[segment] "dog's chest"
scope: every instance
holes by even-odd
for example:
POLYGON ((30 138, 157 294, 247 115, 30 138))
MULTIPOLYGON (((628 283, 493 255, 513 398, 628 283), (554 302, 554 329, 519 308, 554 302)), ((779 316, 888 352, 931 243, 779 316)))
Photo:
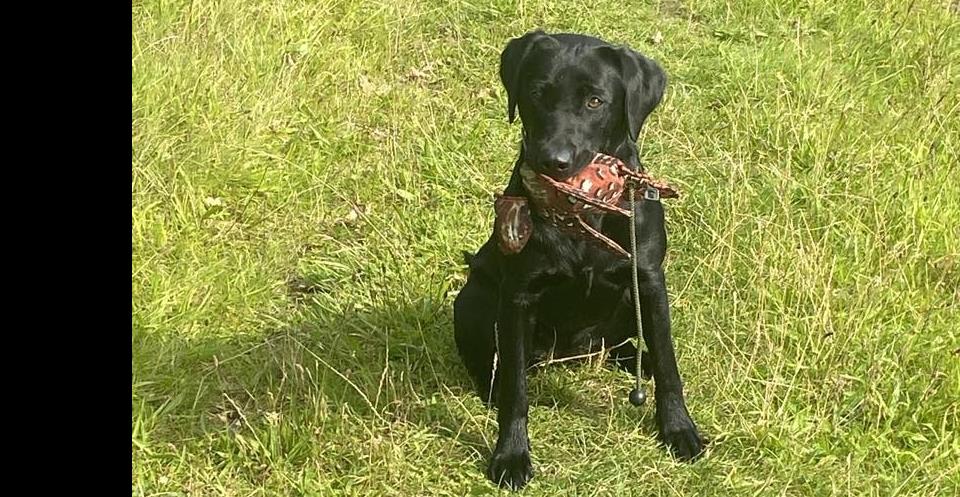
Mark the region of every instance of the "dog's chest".
POLYGON ((624 284, 625 279, 618 263, 604 260, 608 254, 598 254, 595 260, 586 259, 575 265, 568 267, 563 278, 554 279, 555 284, 548 287, 541 300, 541 309, 550 316, 543 316, 552 321, 583 324, 595 322, 609 315, 622 299, 627 288, 624 284))

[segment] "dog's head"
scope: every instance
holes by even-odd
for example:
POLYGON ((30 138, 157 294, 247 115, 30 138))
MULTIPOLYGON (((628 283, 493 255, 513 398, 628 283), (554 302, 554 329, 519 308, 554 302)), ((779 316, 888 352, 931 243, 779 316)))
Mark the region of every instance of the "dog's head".
POLYGON ((594 151, 617 155, 629 162, 636 159, 635 141, 646 118, 660 102, 666 85, 666 75, 655 62, 627 48, 612 46, 595 38, 566 34, 550 35, 540 31, 533 31, 510 41, 501 55, 500 76, 508 94, 508 116, 512 124, 518 111, 523 125, 523 152, 526 163, 537 171, 559 179, 575 174, 592 159, 594 151))

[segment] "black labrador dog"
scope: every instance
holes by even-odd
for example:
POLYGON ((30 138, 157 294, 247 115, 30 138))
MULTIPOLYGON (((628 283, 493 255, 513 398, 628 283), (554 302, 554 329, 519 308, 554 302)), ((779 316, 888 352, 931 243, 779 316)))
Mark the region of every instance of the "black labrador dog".
MULTIPOLYGON (((484 401, 493 395, 498 411, 499 438, 486 475, 496 483, 516 489, 524 486, 533 475, 527 429, 526 371, 531 364, 549 354, 556 358, 598 351, 602 345, 623 344, 610 350, 609 358, 625 370, 634 372, 637 350, 626 338, 637 335, 630 260, 562 232, 534 215, 532 236, 520 253, 505 255, 498 249, 494 234, 473 257, 468 257, 469 277, 454 304, 456 342, 460 354, 484 401)), ((560 180, 575 174, 598 152, 618 157, 633 169, 640 168, 636 139, 646 118, 660 102, 666 85, 666 76, 656 62, 627 48, 614 46, 594 37, 533 31, 510 41, 501 55, 500 76, 508 95, 508 119, 513 122, 518 108, 524 129, 519 155, 504 195, 526 196, 518 170, 524 162, 538 172, 560 180)), ((642 355, 641 366, 645 376, 653 375, 656 385, 656 417, 660 439, 681 459, 692 460, 702 452, 705 445, 686 407, 672 340, 668 302, 662 263, 666 249, 663 208, 659 201, 639 200, 636 213, 642 333, 649 352, 642 355)), ((629 218, 594 213, 587 222, 623 247, 628 247, 629 218)))

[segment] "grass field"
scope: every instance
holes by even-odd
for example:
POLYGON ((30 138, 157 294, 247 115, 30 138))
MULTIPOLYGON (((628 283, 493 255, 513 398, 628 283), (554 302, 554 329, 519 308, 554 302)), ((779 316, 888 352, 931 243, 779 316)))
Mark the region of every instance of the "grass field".
POLYGON ((492 228, 492 193, 506 184, 521 127, 508 125, 496 64, 507 40, 535 27, 589 33, 632 46, 658 60, 671 76, 666 98, 642 134, 642 155, 653 172, 681 186, 683 197, 666 205, 671 244, 667 272, 678 357, 692 415, 711 442, 707 456, 693 465, 676 462, 656 443, 652 405, 638 411, 625 402, 632 380, 592 359, 583 365, 543 369, 531 378, 530 430, 536 477, 521 495, 874 496, 956 496, 960 488, 960 6, 947 0, 663 1, 220 1, 134 1, 132 12, 132 491, 135 496, 355 495, 460 496, 498 493, 482 474, 496 438, 495 413, 474 396, 453 345, 451 303, 464 280, 460 251, 477 249, 492 228))

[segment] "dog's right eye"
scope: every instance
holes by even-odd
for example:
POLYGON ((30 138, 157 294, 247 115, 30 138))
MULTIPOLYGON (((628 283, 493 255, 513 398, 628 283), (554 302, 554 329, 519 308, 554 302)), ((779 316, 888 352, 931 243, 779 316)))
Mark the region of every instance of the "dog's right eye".
POLYGON ((595 96, 592 96, 587 102, 587 107, 591 109, 596 109, 600 107, 603 103, 603 101, 599 98, 595 96))

